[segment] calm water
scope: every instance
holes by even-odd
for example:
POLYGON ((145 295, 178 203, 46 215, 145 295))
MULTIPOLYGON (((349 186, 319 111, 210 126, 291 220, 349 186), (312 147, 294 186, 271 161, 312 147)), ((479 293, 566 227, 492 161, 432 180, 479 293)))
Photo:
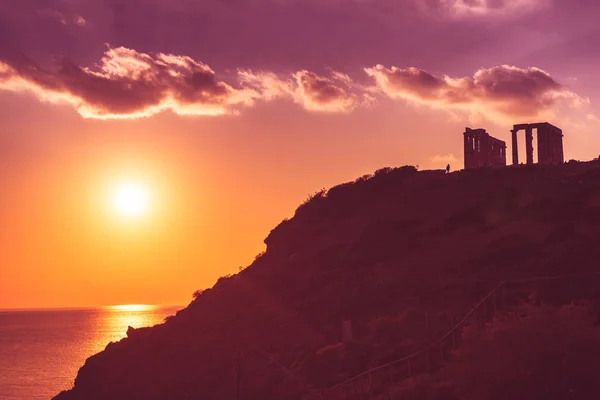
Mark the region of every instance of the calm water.
POLYGON ((10 311, 0 311, 0 400, 26 400, 49 399, 63 390, 72 387, 77 371, 83 364, 86 358, 104 349, 109 342, 117 341, 126 336, 127 326, 140 327, 154 325, 163 321, 166 316, 171 315, 183 307, 151 307, 144 309, 132 310, 113 308, 78 310, 10 311))

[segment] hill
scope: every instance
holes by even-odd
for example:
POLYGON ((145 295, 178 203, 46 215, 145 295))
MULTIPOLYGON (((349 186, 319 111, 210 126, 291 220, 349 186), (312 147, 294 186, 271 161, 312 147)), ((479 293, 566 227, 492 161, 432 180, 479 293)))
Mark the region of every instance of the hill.
POLYGON ((364 370, 408 354, 449 329, 454 318, 459 317, 501 281, 525 277, 597 271, 600 248, 600 161, 549 166, 535 165, 461 171, 445 175, 444 171, 417 171, 414 167, 385 168, 351 182, 314 194, 296 210, 294 217, 279 224, 265 239, 266 251, 237 275, 221 278, 214 287, 197 294, 188 306, 159 326, 128 330, 128 337, 89 358, 80 370, 73 389, 58 394, 54 400, 89 400, 236 399, 237 383, 243 399, 299 399, 311 389, 330 386, 364 370), (342 342, 342 321, 351 320, 353 340, 342 342))

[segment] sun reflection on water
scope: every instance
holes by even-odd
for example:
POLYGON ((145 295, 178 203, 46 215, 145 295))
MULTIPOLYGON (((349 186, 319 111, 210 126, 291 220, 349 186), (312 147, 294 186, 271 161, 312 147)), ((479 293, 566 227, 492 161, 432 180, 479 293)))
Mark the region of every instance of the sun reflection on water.
POLYGON ((104 311, 100 322, 102 334, 98 336, 96 344, 98 348, 104 348, 110 342, 115 342, 127 337, 127 331, 130 326, 134 328, 139 328, 156 325, 164 320, 156 315, 157 307, 152 305, 132 304, 124 305, 108 306, 104 308, 104 311))
POLYGON ((104 307, 111 310, 126 311, 147 311, 152 310, 157 308, 158 307, 152 305, 138 304, 126 304, 122 305, 116 305, 104 307))
POLYGON ((166 317, 174 314, 184 306, 156 306, 124 305, 91 309, 0 312, 0 399, 48 399, 63 390, 70 389, 79 370, 89 357, 104 350, 110 342, 116 342, 126 337, 128 327, 140 328, 163 323, 166 317), (15 382, 7 386, 5 382, 15 382))

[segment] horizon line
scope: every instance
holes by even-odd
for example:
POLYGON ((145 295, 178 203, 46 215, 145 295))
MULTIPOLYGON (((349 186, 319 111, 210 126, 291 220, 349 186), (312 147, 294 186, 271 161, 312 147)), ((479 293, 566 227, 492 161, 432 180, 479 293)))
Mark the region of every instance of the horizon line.
POLYGON ((58 311, 81 310, 111 309, 115 310, 115 307, 135 305, 136 306, 145 306, 162 308, 179 307, 185 308, 189 304, 153 304, 131 303, 125 303, 121 304, 102 305, 86 306, 62 306, 40 307, 24 307, 4 308, 0 308, 0 312, 30 311, 58 311))

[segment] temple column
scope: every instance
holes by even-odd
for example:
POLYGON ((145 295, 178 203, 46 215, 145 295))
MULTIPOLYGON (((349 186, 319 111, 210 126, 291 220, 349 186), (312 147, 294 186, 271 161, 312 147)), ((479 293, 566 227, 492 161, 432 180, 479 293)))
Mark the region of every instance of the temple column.
POLYGON ((518 151, 517 134, 518 130, 511 130, 512 136, 512 164, 514 165, 518 165, 518 151))
POLYGON ((481 166, 485 167, 489 166, 489 158, 490 154, 489 153, 489 149, 490 145, 488 140, 488 136, 484 135, 480 136, 480 154, 481 152, 482 161, 481 166))
POLYGON ((468 164, 469 158, 469 142, 468 133, 464 131, 464 168, 467 169, 469 168, 469 162, 468 164))
POLYGON ((563 141, 563 136, 561 131, 558 135, 558 145, 559 161, 560 163, 564 163, 563 141))
POLYGON ((526 130, 526 163, 529 164, 533 164, 533 131, 531 127, 527 127, 526 130))
POLYGON ((550 147, 551 153, 551 163, 559 163, 560 158, 559 153, 559 148, 558 144, 559 140, 559 136, 557 132, 552 132, 551 137, 551 149, 550 147))
POLYGON ((551 159, 551 154, 549 150, 549 142, 551 141, 551 137, 549 137, 548 133, 545 129, 541 127, 537 129, 537 141, 538 163, 543 164, 548 163, 549 159, 551 159))
POLYGON ((546 152, 547 162, 550 163, 554 163, 556 160, 556 142, 555 133, 551 131, 547 131, 549 132, 546 132, 546 152))

